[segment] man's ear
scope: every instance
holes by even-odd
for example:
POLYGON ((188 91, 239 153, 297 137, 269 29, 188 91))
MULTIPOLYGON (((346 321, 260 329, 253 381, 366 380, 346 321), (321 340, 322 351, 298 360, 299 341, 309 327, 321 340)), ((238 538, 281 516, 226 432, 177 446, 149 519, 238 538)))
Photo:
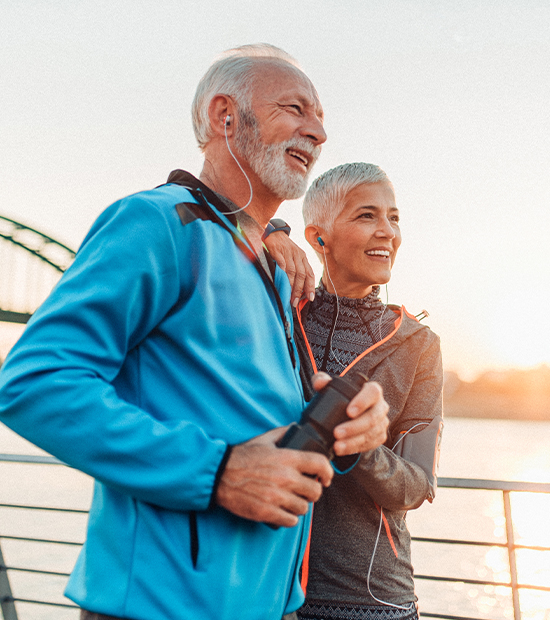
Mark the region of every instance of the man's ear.
POLYGON ((231 97, 227 95, 217 94, 212 99, 208 107, 208 114, 211 128, 215 135, 225 137, 226 132, 229 137, 233 134, 235 123, 235 106, 231 97))
POLYGON ((320 254, 329 253, 328 235, 323 227, 311 224, 306 227, 304 233, 306 239, 313 249, 320 254))

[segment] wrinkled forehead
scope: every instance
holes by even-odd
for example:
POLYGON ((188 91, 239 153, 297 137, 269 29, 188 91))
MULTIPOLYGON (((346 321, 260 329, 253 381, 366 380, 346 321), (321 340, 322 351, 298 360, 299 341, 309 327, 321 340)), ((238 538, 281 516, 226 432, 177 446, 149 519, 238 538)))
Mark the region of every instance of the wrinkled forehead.
POLYGON ((290 96, 299 96, 317 109, 317 113, 322 119, 323 111, 318 94, 313 84, 306 74, 298 68, 282 60, 267 58, 263 59, 259 58, 252 70, 252 86, 251 90, 253 107, 255 100, 269 99, 290 96))

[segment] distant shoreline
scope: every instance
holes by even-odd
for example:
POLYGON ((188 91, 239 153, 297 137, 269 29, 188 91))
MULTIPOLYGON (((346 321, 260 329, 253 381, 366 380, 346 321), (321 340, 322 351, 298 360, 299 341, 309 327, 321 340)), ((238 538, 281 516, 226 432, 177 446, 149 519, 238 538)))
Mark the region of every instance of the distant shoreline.
POLYGON ((540 396, 515 396, 468 394, 456 398, 444 399, 444 415, 450 417, 498 419, 529 421, 550 421, 550 399, 540 396))
POLYGON ((462 381, 455 372, 446 372, 444 386, 444 411, 447 416, 454 417, 541 421, 550 421, 550 366, 543 364, 533 369, 514 369, 506 371, 488 371, 472 382, 462 381))

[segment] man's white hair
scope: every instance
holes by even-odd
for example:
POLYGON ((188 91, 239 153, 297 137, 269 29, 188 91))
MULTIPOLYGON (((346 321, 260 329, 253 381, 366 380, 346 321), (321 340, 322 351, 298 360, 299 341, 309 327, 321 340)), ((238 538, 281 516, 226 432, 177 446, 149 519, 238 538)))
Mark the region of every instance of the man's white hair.
POLYGON ((305 195, 302 210, 305 225, 317 225, 322 227, 330 233, 335 220, 344 208, 346 195, 360 185, 384 182, 392 184, 385 172, 378 165, 360 162, 342 164, 324 173, 315 179, 305 195))
POLYGON ((254 70, 259 62, 264 62, 268 60, 282 62, 301 70, 296 60, 282 49, 267 43, 245 45, 226 51, 216 59, 199 82, 192 105, 192 119, 194 132, 200 149, 204 149, 213 136, 208 115, 208 108, 213 97, 217 94, 222 94, 230 96, 234 99, 239 111, 250 111, 254 70))

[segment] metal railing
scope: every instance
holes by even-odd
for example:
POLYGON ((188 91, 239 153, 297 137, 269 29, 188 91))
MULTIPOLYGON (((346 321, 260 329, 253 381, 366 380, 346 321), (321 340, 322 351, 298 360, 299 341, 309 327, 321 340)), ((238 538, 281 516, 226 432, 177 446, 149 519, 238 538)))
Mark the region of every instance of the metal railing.
MULTIPOLYGON (((460 545, 481 547, 504 548, 507 552, 510 581, 496 581, 458 577, 415 574, 415 580, 423 580, 453 583, 461 583, 479 586, 508 587, 512 593, 514 620, 521 620, 522 616, 519 595, 521 589, 550 592, 550 587, 535 585, 527 583, 519 583, 516 558, 516 550, 521 549, 550 552, 550 547, 515 544, 513 518, 510 497, 510 493, 541 493, 550 494, 550 484, 476 479, 446 478, 438 478, 438 488, 465 489, 482 491, 498 491, 502 493, 505 526, 506 542, 486 541, 440 538, 418 537, 412 536, 413 541, 425 543, 434 543, 444 545, 460 545)), ((482 620, 478 618, 426 612, 422 612, 421 617, 449 620, 482 620)))
MULTIPOLYGON (((50 538, 29 537, 6 535, 0 531, 0 606, 2 610, 3 620, 18 620, 16 603, 25 603, 42 606, 79 609, 76 605, 69 603, 62 603, 30 598, 16 597, 12 591, 9 576, 10 572, 27 573, 52 577, 61 577, 68 580, 69 573, 50 570, 43 570, 13 565, 9 565, 5 562, 2 550, 2 540, 9 540, 33 543, 43 543, 59 545, 80 547, 81 543, 50 538)), ((62 462, 52 456, 41 456, 0 454, 0 462, 65 466, 62 462)), ((87 514, 87 510, 17 504, 0 503, 1 508, 71 514, 87 514)))
MULTIPOLYGON (((515 544, 514 536, 513 519, 510 497, 510 493, 541 493, 550 494, 550 484, 452 478, 439 478, 437 485, 441 488, 497 491, 502 493, 504 514, 506 526, 506 542, 481 541, 432 537, 413 537, 411 540, 422 543, 432 543, 440 545, 458 545, 506 548, 507 552, 510 577, 510 581, 503 582, 479 579, 468 579, 456 576, 440 576, 424 574, 415 574, 415 580, 422 580, 488 586, 502 586, 511 589, 514 615, 514 620, 521 620, 522 616, 520 605, 519 590, 524 589, 537 590, 543 592, 550 592, 550 587, 541 586, 519 582, 516 564, 516 550, 521 549, 550 552, 550 547, 515 544)), ((0 603, 4 620, 18 620, 16 603, 31 603, 37 605, 51 606, 77 609, 74 605, 35 599, 17 597, 12 591, 9 578, 10 573, 21 572, 68 578, 68 573, 7 565, 2 554, 2 540, 15 540, 36 543, 49 543, 59 545, 73 545, 80 546, 80 543, 63 540, 43 538, 8 536, 0 532, 0 603)), ((53 457, 41 456, 25 456, 0 454, 0 462, 8 462, 50 465, 64 465, 53 457)), ((0 503, 0 508, 33 510, 80 514, 88 512, 84 510, 0 503)), ((482 620, 469 616, 458 616, 441 613, 421 612, 421 617, 436 618, 443 620, 482 620)))

